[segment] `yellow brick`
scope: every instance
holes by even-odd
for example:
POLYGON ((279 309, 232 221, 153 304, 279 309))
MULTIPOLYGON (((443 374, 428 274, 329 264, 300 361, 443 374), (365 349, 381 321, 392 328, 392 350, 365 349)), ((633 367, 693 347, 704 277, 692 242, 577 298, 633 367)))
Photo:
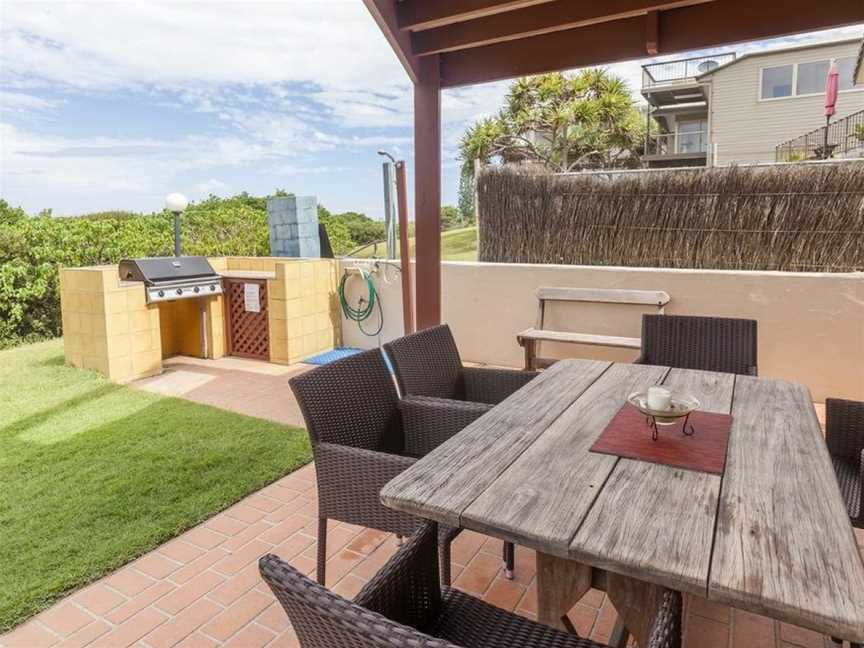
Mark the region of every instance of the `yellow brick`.
POLYGON ((112 357, 109 362, 110 373, 109 376, 113 381, 124 382, 129 380, 134 377, 132 361, 131 356, 112 357))
POLYGON ((316 319, 315 315, 306 315, 301 320, 301 331, 303 335, 307 335, 316 332, 316 319))
POLYGON ((65 356, 65 360, 66 364, 78 368, 83 368, 83 357, 81 353, 73 352, 66 351, 65 356))
POLYGON ((318 338, 317 340, 319 349, 326 350, 330 350, 334 346, 334 342, 333 335, 332 331, 319 331, 317 334, 318 338))
POLYGON ((333 324, 329 313, 319 313, 314 316, 315 318, 315 331, 323 331, 331 329, 333 324))
POLYGON ((284 280, 286 283, 290 283, 299 280, 300 276, 300 263, 291 261, 279 264, 277 268, 277 276, 284 280))
POLYGON ((331 302, 331 298, 329 294, 325 293, 320 293, 315 296, 313 300, 314 306, 314 312, 319 313, 329 313, 331 309, 330 306, 331 302))
POLYGON ((278 319, 270 318, 268 323, 269 327, 269 333, 271 342, 278 340, 287 340, 287 321, 278 319))
POLYGON ((106 341, 108 358, 130 355, 131 347, 129 335, 124 333, 125 334, 109 336, 106 341))
POLYGON ((125 291, 127 298, 127 307, 129 311, 135 311, 147 309, 145 293, 144 288, 136 288, 134 289, 129 289, 125 291))
POLYGON ((84 355, 82 364, 83 368, 93 370, 103 374, 108 377, 109 373, 109 367, 107 358, 100 356, 84 355))
POLYGON ((133 371, 136 376, 147 375, 151 375, 157 373, 161 370, 161 358, 159 354, 153 351, 146 351, 133 354, 132 359, 133 371))
POLYGON ((286 302, 286 319, 291 319, 304 315, 304 301, 300 299, 293 299, 286 302))
POLYGON ((300 275, 301 279, 310 279, 314 280, 314 263, 306 261, 300 263, 300 275))
POLYGON ((298 279, 286 282, 284 288, 284 298, 288 300, 293 299, 300 298, 301 296, 300 280, 298 279))
POLYGON ((135 333, 143 331, 150 331, 152 327, 151 317, 149 311, 143 310, 145 311, 134 311, 129 314, 130 326, 130 332, 135 333))
POLYGON ((154 350, 152 337, 150 331, 139 332, 132 335, 132 352, 134 353, 154 350))
POLYGON ((284 320, 288 318, 286 301, 281 299, 270 299, 268 302, 268 314, 270 319, 284 320))
POLYGON ((124 313, 128 310, 127 299, 127 295, 125 291, 110 292, 106 297, 107 301, 107 313, 112 314, 124 313))
POLYGON ((125 311, 121 313, 107 315, 105 322, 106 326, 106 333, 110 336, 129 333, 131 328, 130 317, 125 311))
POLYGON ((288 346, 285 340, 271 340, 270 347, 270 358, 273 360, 287 360, 288 356, 288 346))
POLYGON ((305 297, 314 295, 316 293, 316 289, 314 279, 310 277, 302 277, 299 282, 299 288, 301 297, 305 297))
POLYGON ((313 315, 316 311, 316 307, 315 300, 311 298, 304 298, 299 300, 301 305, 301 315, 313 315))

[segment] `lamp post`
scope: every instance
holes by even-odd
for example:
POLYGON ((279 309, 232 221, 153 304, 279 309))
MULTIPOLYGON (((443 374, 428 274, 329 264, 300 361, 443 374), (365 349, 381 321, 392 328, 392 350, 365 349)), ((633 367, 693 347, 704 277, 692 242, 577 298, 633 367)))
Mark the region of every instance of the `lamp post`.
POLYGON ((177 257, 181 256, 181 240, 180 217, 181 213, 185 210, 188 205, 188 200, 183 194, 174 192, 167 195, 165 201, 165 208, 169 211, 173 213, 174 221, 174 256, 177 257))

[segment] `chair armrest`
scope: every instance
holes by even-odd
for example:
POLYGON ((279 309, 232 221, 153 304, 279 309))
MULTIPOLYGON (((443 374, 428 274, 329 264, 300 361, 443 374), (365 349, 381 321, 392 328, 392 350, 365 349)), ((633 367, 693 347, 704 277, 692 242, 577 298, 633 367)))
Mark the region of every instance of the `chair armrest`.
POLYGON ((492 406, 488 404, 423 396, 408 396, 400 400, 399 407, 404 429, 405 453, 410 456, 421 457, 433 450, 490 410, 492 406))
POLYGON ((467 367, 463 367, 462 376, 464 383, 465 400, 470 401, 495 405, 503 401, 538 375, 537 371, 531 371, 467 367))
POLYGON ((415 531, 420 523, 420 519, 384 506, 380 501, 380 492, 383 486, 410 467, 416 460, 411 458, 382 452, 334 444, 318 443, 313 446, 318 487, 319 516, 408 536, 415 531))
POLYGON ((441 591, 439 578, 437 524, 426 520, 418 530, 387 562, 354 598, 355 604, 384 616, 398 623, 426 632, 432 629, 441 611, 441 591))

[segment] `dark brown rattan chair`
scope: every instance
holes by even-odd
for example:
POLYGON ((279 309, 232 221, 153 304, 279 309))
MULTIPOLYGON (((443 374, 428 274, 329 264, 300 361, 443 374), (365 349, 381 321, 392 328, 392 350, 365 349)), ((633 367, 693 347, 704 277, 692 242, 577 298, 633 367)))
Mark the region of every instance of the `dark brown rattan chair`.
POLYGON ((826 403, 826 440, 840 488, 853 526, 864 529, 864 508, 862 508, 862 489, 864 489, 864 402, 827 398, 826 403))
MULTIPOLYGON (((317 578, 320 583, 325 583, 327 520, 332 519, 406 536, 415 532, 422 520, 382 505, 378 496, 382 487, 414 463, 417 459, 403 455, 404 437, 395 384, 379 350, 371 350, 325 365, 291 379, 290 384, 302 411, 311 440, 316 469, 319 507, 317 558, 317 578)), ((450 583, 450 543, 459 530, 442 526, 440 535, 442 563, 442 582, 450 583)), ((452 418, 440 416, 437 429, 445 427, 452 418)), ((462 426, 452 430, 453 434, 464 427, 460 421, 455 422, 462 426)))
POLYGON ((757 322, 752 320, 725 318, 667 315, 646 315, 642 319, 641 355, 636 363, 758 376, 757 351, 757 322))
MULTIPOLYGON (((440 587, 437 568, 435 524, 427 522, 384 566, 358 594, 352 603, 336 595, 309 579, 273 554, 265 556, 258 562, 261 574, 286 611, 303 648, 602 648, 601 644, 553 629, 495 607, 457 590, 440 587)), ((681 648, 681 594, 667 591, 653 623, 647 648, 681 648)))
MULTIPOLYGON (((537 376, 537 372, 529 371, 464 367, 449 325, 443 324, 403 337, 383 345, 392 362, 403 399, 400 404, 406 431, 406 454, 421 457, 448 439, 459 420, 464 428, 537 376), (435 423, 442 410, 447 410, 455 425, 442 427, 435 423)), ((505 577, 512 579, 515 565, 515 550, 512 543, 506 542, 504 548, 505 577)))

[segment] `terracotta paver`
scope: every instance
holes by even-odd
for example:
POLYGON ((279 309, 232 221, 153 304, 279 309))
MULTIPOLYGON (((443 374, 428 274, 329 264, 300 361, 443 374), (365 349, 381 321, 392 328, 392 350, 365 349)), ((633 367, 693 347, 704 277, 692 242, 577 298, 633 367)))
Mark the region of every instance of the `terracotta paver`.
MULTIPOLYGON (((314 465, 309 465, 283 478, 110 575, 72 595, 0 637, 0 648, 52 646, 79 647, 95 645, 161 647, 274 646, 289 648, 299 646, 285 614, 257 573, 257 559, 264 553, 275 553, 308 575, 315 572, 317 509, 314 465)), ((452 555, 454 584, 491 603, 530 618, 537 618, 534 552, 517 546, 515 580, 503 579, 500 541, 472 532, 463 532, 454 543, 452 555)), ((692 597, 686 597, 685 648, 830 648, 831 642, 813 632, 692 597)), ((355 595, 397 549, 394 536, 332 521, 328 533, 328 583, 335 591, 349 598, 355 595)), ((251 364, 232 360, 229 368, 212 369, 208 363, 183 365, 183 371, 211 372, 213 379, 187 381, 197 385, 181 396, 204 401, 225 385, 237 385, 237 374, 253 375, 256 385, 268 383, 284 411, 256 413, 283 421, 296 406, 286 382, 298 369, 250 372, 251 364)), ((599 641, 607 640, 617 615, 603 593, 591 590, 568 614, 579 633, 599 641)), ((858 532, 859 543, 864 544, 864 532, 858 532)), ((185 381, 174 378, 174 388, 185 381)))

